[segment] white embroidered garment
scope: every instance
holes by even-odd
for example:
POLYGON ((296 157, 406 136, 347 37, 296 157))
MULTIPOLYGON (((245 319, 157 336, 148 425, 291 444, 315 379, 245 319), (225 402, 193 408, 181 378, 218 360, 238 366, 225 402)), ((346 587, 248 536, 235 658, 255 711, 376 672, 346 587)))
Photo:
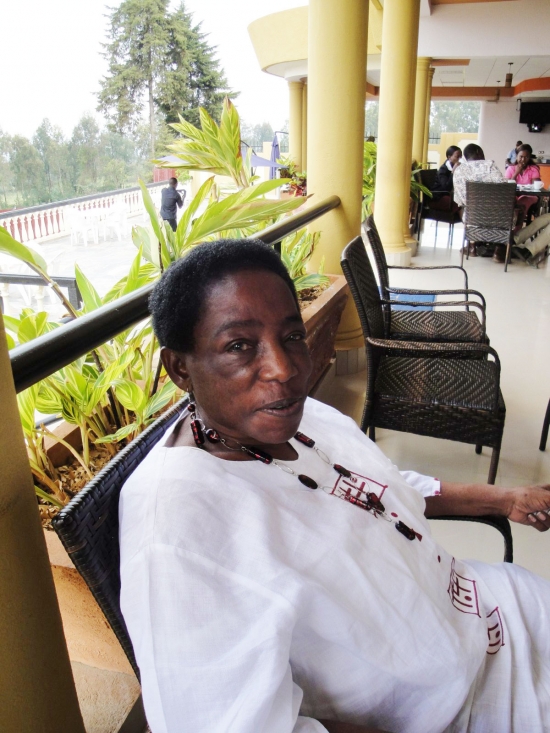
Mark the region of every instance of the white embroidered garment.
POLYGON ((491 160, 464 160, 455 170, 453 176, 454 198, 455 202, 460 206, 464 206, 466 202, 466 182, 505 182, 506 179, 496 164, 491 160))
POLYGON ((336 474, 314 451, 292 440, 300 458, 288 465, 339 492, 375 491, 390 513, 423 536, 410 542, 390 523, 335 496, 303 487, 294 476, 258 462, 226 462, 196 448, 156 446, 123 488, 120 501, 122 608, 140 667, 145 707, 152 733, 320 733, 326 730, 317 719, 337 719, 398 733, 550 731, 550 649, 548 616, 550 585, 517 566, 459 562, 432 541, 424 512, 424 495, 436 494, 439 482, 409 472, 406 479, 349 418, 314 400, 307 401, 301 428, 331 459, 354 472, 355 483, 336 474))

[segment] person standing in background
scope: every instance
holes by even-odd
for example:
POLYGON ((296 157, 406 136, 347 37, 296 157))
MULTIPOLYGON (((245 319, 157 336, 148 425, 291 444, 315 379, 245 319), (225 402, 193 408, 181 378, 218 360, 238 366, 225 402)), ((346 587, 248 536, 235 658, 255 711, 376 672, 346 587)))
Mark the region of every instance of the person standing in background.
POLYGON ((516 165, 518 149, 523 145, 522 141, 517 141, 515 146, 509 153, 507 158, 505 162, 505 168, 512 165, 516 165))
POLYGON ((183 204, 183 200, 180 194, 176 189, 178 183, 177 178, 173 177, 169 179, 169 186, 163 189, 161 195, 161 207, 160 212, 162 219, 168 222, 173 231, 176 231, 177 227, 177 208, 182 208, 183 204))

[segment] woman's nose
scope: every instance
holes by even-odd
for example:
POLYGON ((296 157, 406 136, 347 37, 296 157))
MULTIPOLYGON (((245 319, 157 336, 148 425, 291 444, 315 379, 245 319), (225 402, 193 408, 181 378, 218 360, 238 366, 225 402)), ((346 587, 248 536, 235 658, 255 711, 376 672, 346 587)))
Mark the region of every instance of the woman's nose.
POLYGON ((263 358, 261 370, 261 377, 267 381, 275 380, 281 382, 286 382, 297 374, 298 370, 290 355, 282 343, 273 343, 265 346, 262 356, 263 358))

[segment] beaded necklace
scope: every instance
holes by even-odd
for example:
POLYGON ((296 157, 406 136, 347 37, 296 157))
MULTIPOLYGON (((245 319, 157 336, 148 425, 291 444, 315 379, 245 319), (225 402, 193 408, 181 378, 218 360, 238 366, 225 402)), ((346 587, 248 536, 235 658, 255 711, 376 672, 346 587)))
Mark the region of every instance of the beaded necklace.
MULTIPOLYGON (((301 484, 311 490, 320 489, 333 496, 333 487, 320 485, 313 479, 307 475, 295 472, 291 467, 275 458, 261 449, 244 445, 235 440, 238 447, 232 447, 214 428, 207 428, 201 418, 197 416, 195 403, 190 403, 187 408, 190 414, 192 434, 197 447, 203 449, 206 440, 213 444, 220 443, 229 450, 244 452, 256 460, 268 465, 275 466, 284 472, 295 476, 301 484)), ((360 499, 348 493, 336 496, 370 513, 374 516, 382 519, 394 525, 397 531, 410 541, 417 539, 421 540, 422 536, 401 521, 397 521, 385 511, 385 507, 378 496, 373 492, 360 492, 365 495, 365 499, 360 499)), ((328 456, 315 445, 315 441, 301 432, 297 432, 294 437, 298 442, 306 447, 314 450, 324 463, 331 466, 336 473, 354 483, 357 481, 350 471, 340 464, 332 463, 328 456)))

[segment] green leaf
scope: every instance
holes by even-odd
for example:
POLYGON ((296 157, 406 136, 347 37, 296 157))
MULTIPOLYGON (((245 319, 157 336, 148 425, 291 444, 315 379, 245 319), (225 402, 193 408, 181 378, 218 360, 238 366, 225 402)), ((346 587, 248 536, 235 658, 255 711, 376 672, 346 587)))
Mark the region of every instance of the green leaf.
POLYGON ((102 306, 102 300, 94 287, 76 263, 75 265, 75 276, 82 298, 84 305, 83 312, 88 313, 102 306))
POLYGON ((45 260, 36 252, 29 247, 19 242, 12 237, 3 226, 0 226, 0 252, 11 256, 20 261, 32 266, 43 273, 47 275, 47 265, 45 260))
POLYGON ((144 418, 148 418, 166 406, 173 398, 176 393, 177 389, 176 385, 170 381, 165 383, 161 390, 160 390, 151 397, 147 403, 144 413, 144 418))
POLYGON ((14 340, 10 334, 6 331, 5 330, 5 334, 7 345, 8 350, 14 349, 16 345, 14 340))
POLYGON ((146 402, 146 396, 142 389, 136 384, 125 379, 119 379, 115 381, 115 394, 123 406, 127 409, 137 413, 142 410, 146 402))
POLYGON ((64 505, 55 497, 45 491, 36 485, 34 486, 36 495, 45 501, 49 503, 58 508, 63 508, 64 505))
POLYGON ((100 444, 117 442, 127 437, 138 430, 138 426, 136 422, 129 424, 122 427, 114 433, 109 435, 98 438, 93 442, 96 444, 100 444))
POLYGON ((37 408, 37 397, 39 389, 38 384, 36 384, 17 395, 17 399, 20 417, 23 429, 26 435, 32 434, 35 429, 35 411, 37 408))
POLYGON ((48 313, 44 312, 30 314, 21 319, 18 330, 17 335, 18 340, 20 344, 26 343, 42 335, 50 330, 47 326, 48 313))

